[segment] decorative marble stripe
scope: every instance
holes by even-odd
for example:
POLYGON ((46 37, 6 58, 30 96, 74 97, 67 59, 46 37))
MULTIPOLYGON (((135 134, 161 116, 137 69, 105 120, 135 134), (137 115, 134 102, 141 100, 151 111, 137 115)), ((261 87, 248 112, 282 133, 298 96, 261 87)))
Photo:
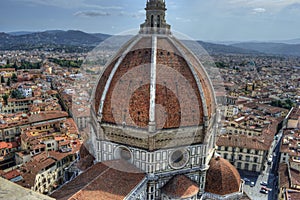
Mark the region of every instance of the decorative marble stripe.
POLYGON ((110 74, 108 81, 106 83, 105 88, 102 95, 100 103, 99 111, 98 112, 100 115, 101 116, 103 111, 104 103, 105 99, 107 94, 113 78, 116 72, 119 67, 119 66, 122 62, 126 56, 132 49, 141 39, 143 37, 139 36, 128 46, 128 47, 124 52, 120 58, 119 58, 112 71, 110 74))
POLYGON ((149 120, 150 120, 149 125, 149 132, 155 132, 156 125, 155 124, 155 110, 156 84, 156 75, 157 57, 157 37, 158 36, 154 35, 152 37, 152 42, 151 63, 150 88, 150 97, 149 120))

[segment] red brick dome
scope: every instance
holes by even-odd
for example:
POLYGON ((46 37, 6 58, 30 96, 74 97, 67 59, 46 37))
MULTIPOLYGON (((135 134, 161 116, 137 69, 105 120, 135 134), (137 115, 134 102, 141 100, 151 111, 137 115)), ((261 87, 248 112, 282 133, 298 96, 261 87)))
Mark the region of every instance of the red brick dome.
POLYGON ((206 181, 205 191, 213 194, 222 195, 226 195, 234 193, 239 192, 241 183, 241 178, 236 168, 223 158, 218 157, 216 158, 212 158, 210 162, 210 166, 207 172, 206 181))
POLYGON ((184 199, 191 198, 197 195, 199 191, 199 189, 198 185, 194 182, 190 180, 190 179, 183 175, 176 175, 162 188, 162 192, 170 198, 173 199, 184 199))
POLYGON ((195 56, 181 43, 172 36, 168 35, 155 35, 139 34, 124 46, 106 67, 101 75, 97 86, 94 92, 94 105, 93 107, 103 123, 134 127, 136 128, 149 129, 149 124, 153 123, 156 129, 167 129, 196 126, 202 125, 212 117, 215 112, 215 100, 212 85, 204 68, 195 56))

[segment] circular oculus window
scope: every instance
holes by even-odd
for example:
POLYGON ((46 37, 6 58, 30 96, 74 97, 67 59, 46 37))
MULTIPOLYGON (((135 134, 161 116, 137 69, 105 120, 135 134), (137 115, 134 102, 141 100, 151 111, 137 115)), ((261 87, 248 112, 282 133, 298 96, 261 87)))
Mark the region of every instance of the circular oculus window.
POLYGON ((189 159, 189 154, 187 150, 185 149, 180 149, 173 151, 170 155, 169 160, 170 166, 174 169, 180 169, 182 168, 188 163, 189 159))
POLYGON ((129 162, 132 160, 132 155, 131 151, 127 148, 122 146, 120 146, 116 148, 115 151, 114 155, 115 159, 122 159, 129 162))

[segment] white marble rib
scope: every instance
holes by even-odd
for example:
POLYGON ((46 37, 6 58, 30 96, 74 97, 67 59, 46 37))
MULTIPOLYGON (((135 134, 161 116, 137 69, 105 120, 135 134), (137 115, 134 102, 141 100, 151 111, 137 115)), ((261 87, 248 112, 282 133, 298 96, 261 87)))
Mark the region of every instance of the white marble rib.
MULTIPOLYGON (((152 36, 152 40, 151 65, 150 89, 150 102, 149 115, 150 123, 155 123, 155 110, 156 84, 156 75, 157 57, 157 37, 158 36, 154 35, 152 36)), ((150 127, 150 124, 149 125, 150 127)))
POLYGON ((132 49, 140 40, 141 38, 141 36, 138 36, 138 38, 130 44, 126 50, 124 52, 120 58, 119 58, 112 71, 110 74, 108 81, 106 83, 105 88, 102 95, 100 103, 100 105, 98 113, 101 115, 102 115, 104 102, 109 88, 111 84, 113 78, 119 66, 125 57, 132 49))

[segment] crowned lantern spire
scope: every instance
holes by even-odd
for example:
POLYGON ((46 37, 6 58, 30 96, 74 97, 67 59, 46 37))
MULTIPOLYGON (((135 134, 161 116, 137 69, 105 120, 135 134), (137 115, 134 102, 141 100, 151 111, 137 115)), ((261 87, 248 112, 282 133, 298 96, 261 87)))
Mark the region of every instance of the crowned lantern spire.
POLYGON ((170 30, 171 26, 170 25, 166 23, 166 18, 165 20, 166 14, 166 5, 165 0, 147 0, 147 4, 145 9, 146 11, 146 18, 145 23, 141 24, 140 28, 140 33, 147 34, 155 34, 153 33, 162 34, 170 34, 170 30))

